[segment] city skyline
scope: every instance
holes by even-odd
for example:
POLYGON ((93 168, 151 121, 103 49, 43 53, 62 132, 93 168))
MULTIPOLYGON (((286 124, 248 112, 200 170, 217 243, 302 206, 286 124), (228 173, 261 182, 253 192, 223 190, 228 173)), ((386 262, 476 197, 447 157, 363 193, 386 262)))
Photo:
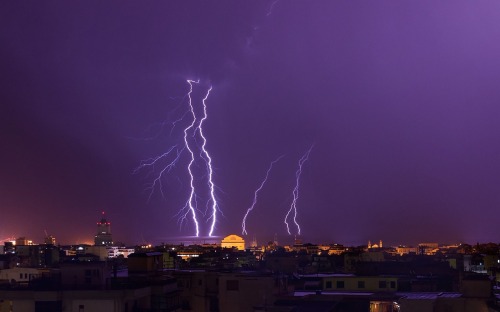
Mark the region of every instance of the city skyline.
POLYGON ((105 246, 111 248, 130 246, 153 246, 176 245, 190 246, 201 245, 221 245, 221 241, 229 237, 236 237, 241 238, 246 241, 247 248, 254 247, 254 243, 258 246, 267 246, 271 244, 276 246, 285 247, 296 245, 316 245, 331 246, 338 245, 347 248, 382 248, 382 242, 385 249, 390 249, 402 247, 408 248, 431 245, 436 247, 469 245, 470 246, 482 244, 498 244, 491 241, 478 242, 464 241, 457 241, 453 242, 436 240, 407 242, 394 240, 385 241, 371 238, 364 242, 360 241, 341 241, 311 240, 307 237, 296 235, 291 236, 287 235, 280 237, 276 233, 271 237, 255 234, 250 237, 248 234, 240 234, 228 233, 218 236, 179 236, 157 237, 152 240, 130 243, 120 240, 113 242, 112 239, 111 223, 106 214, 103 210, 99 215, 97 225, 97 229, 91 230, 92 226, 88 226, 88 232, 92 234, 85 233, 86 238, 82 240, 69 242, 66 238, 62 238, 62 243, 44 229, 44 237, 28 237, 21 235, 16 235, 9 237, 0 237, 0 245, 7 243, 18 244, 15 242, 22 241, 21 245, 38 245, 49 244, 63 246, 73 246, 84 245, 105 246))
MULTIPOLYGON (((182 139, 188 119, 180 121, 187 111, 188 80, 200 80, 200 94, 210 89, 203 128, 213 167, 213 178, 219 211, 213 236, 240 235, 242 220, 271 161, 283 155, 259 193, 259 198, 246 222, 247 241, 256 235, 262 239, 278 234, 281 240, 293 240, 283 221, 294 199, 297 164, 308 148, 315 145, 300 177, 300 196, 296 203, 302 241, 351 243, 383 240, 390 244, 434 241, 450 243, 498 242, 497 220, 500 216, 500 145, 496 140, 500 133, 500 91, 495 83, 500 79, 499 43, 498 2, 488 1, 473 5, 466 1, 422 1, 415 3, 324 1, 297 3, 283 1, 151 2, 147 4, 113 1, 102 3, 0 3, 0 82, 4 88, 0 94, 0 210, 0 236, 44 237, 44 232, 66 239, 62 243, 92 240, 95 233, 89 228, 104 210, 113 224, 113 239, 127 243, 160 242, 165 238, 190 237, 195 232, 192 221, 179 226, 177 214, 189 196, 188 161, 183 157, 162 180, 162 191, 147 192, 153 176, 133 173, 143 160, 163 154, 182 139)), ((203 218, 202 227, 206 233, 212 219, 203 218)))

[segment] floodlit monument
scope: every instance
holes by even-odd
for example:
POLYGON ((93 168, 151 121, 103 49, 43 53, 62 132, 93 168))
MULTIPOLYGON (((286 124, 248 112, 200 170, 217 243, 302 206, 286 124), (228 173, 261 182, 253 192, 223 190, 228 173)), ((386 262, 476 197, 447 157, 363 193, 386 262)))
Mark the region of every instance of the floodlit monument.
POLYGON ((226 236, 221 242, 221 247, 224 248, 230 248, 235 247, 239 250, 245 250, 245 242, 243 238, 237 235, 231 234, 233 235, 226 236))

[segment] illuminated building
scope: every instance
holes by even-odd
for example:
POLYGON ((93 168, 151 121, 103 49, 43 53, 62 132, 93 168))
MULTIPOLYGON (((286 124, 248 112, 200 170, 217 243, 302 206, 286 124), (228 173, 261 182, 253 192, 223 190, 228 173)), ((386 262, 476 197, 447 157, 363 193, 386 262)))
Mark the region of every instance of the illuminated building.
POLYGON ((413 254, 417 254, 418 249, 417 247, 399 246, 396 249, 396 253, 401 256, 402 255, 413 253, 413 254))
POLYGON ((258 246, 258 244, 255 236, 254 234, 252 242, 250 246, 253 248, 257 248, 258 246))
POLYGON ((232 234, 224 238, 221 242, 221 247, 224 248, 232 248, 234 247, 238 249, 239 250, 245 250, 245 242, 243 238, 237 235, 232 234))
POLYGON ((107 221, 104 216, 104 212, 102 212, 102 218, 100 222, 97 222, 97 233, 94 240, 94 244, 97 246, 109 246, 113 245, 112 237, 111 232, 111 226, 110 222, 107 221))
POLYGON ((382 240, 380 240, 378 245, 376 244, 371 244, 371 241, 368 241, 368 246, 367 244, 368 249, 379 248, 383 248, 383 244, 382 240))
POLYGON ((15 245, 33 245, 33 241, 31 240, 29 240, 24 237, 20 237, 15 240, 15 245))
POLYGON ((438 243, 432 242, 427 242, 425 243, 419 243, 418 245, 419 253, 421 254, 430 255, 434 255, 439 249, 439 247, 438 243))
POLYGON ((56 245, 56 241, 55 237, 51 235, 47 235, 44 240, 44 243, 47 245, 56 245))
POLYGON ((113 246, 112 247, 108 247, 106 248, 108 253, 108 258, 115 258, 119 256, 123 256, 124 258, 128 258, 129 255, 135 252, 135 249, 133 248, 129 248, 113 246))

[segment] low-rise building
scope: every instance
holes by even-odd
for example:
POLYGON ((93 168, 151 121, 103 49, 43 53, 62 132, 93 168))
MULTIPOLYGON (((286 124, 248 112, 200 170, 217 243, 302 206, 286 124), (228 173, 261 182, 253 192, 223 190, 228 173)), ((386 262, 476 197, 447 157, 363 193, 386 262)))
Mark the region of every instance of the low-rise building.
POLYGON ((128 269, 129 273, 134 274, 154 274, 159 272, 163 270, 163 254, 160 252, 145 252, 141 253, 134 253, 129 255, 128 260, 128 269))
POLYGON ((37 268, 14 267, 16 268, 13 268, 0 270, 0 280, 3 280, 11 284, 20 285, 27 285, 32 280, 37 278, 41 276, 41 271, 37 268))

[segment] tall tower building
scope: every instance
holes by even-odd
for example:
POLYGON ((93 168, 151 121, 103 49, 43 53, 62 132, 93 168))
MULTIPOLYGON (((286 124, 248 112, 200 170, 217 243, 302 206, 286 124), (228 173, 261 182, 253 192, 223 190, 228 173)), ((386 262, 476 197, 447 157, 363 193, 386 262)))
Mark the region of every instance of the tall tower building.
POLYGON ((111 232, 111 224, 105 218, 104 212, 102 212, 102 218, 100 222, 97 222, 97 233, 95 237, 94 242, 95 246, 109 246, 113 245, 112 237, 111 232))
POLYGON ((251 245, 251 247, 255 247, 254 248, 258 246, 255 234, 253 237, 253 239, 251 245))

